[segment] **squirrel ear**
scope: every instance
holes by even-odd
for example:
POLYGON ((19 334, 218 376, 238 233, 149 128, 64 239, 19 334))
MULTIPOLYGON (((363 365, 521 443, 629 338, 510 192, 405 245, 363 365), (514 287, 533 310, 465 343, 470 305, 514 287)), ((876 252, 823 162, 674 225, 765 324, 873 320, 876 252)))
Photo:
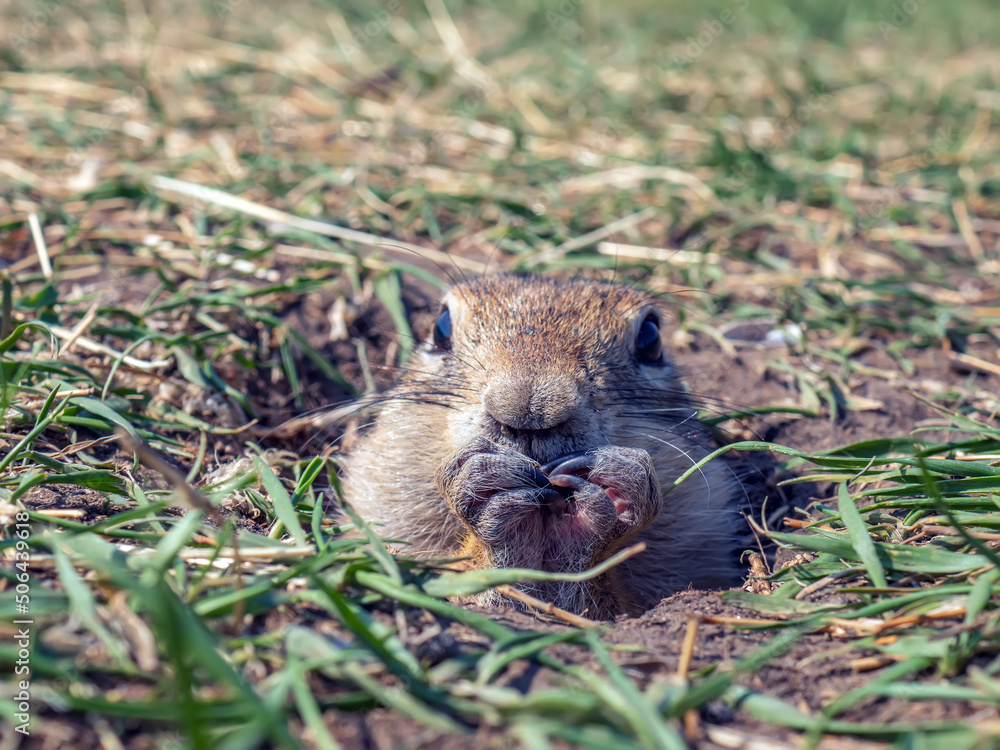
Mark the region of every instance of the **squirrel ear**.
POLYGON ((435 348, 442 351, 450 350, 451 346, 452 325, 449 311, 447 307, 444 307, 441 312, 433 330, 433 343, 435 348))
POLYGON ((657 363, 661 361, 662 349, 658 317, 648 314, 638 329, 635 342, 637 359, 643 363, 657 363))

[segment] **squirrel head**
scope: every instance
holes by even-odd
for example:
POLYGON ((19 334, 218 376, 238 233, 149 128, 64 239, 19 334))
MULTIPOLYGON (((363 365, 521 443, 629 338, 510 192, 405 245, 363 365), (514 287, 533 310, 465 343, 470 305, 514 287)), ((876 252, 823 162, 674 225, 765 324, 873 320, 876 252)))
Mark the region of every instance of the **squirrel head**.
POLYGON ((666 408, 683 396, 673 365, 663 351, 661 337, 664 315, 649 295, 627 286, 588 281, 560 282, 545 278, 504 275, 477 278, 454 285, 444 298, 433 332, 423 354, 425 371, 443 376, 442 388, 455 388, 454 412, 450 417, 452 429, 506 443, 542 464, 572 450, 584 450, 620 436, 632 413, 649 423, 649 407, 666 408))

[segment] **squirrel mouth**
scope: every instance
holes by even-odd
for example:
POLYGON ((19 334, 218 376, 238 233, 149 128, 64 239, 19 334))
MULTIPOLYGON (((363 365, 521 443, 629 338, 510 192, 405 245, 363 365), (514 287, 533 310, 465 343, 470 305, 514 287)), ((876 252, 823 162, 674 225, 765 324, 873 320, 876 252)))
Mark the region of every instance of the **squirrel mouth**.
MULTIPOLYGON (((545 466, 553 466, 566 459, 583 454, 582 450, 569 453, 567 451, 578 448, 579 444, 573 445, 566 437, 552 430, 538 430, 536 431, 525 431, 520 434, 510 436, 502 434, 498 442, 508 445, 523 455, 545 466)), ((549 473, 543 468, 544 473, 549 473)))
MULTIPOLYGON (((564 474, 560 474, 555 477, 551 477, 540 493, 539 502, 543 517, 552 517, 558 519, 570 516, 576 515, 579 509, 576 499, 576 493, 583 480, 575 476, 564 474)), ((570 462, 586 455, 586 451, 576 451, 561 456, 544 464, 539 469, 547 478, 553 470, 570 462)))
POLYGON ((539 494, 539 508, 543 518, 561 519, 570 516, 576 515, 578 508, 572 489, 549 483, 539 494))
POLYGON ((535 429, 520 429, 509 426, 489 417, 485 426, 488 437, 498 443, 511 447, 523 455, 541 464, 546 464, 576 455, 568 453, 581 447, 577 438, 579 432, 568 422, 550 427, 535 429))

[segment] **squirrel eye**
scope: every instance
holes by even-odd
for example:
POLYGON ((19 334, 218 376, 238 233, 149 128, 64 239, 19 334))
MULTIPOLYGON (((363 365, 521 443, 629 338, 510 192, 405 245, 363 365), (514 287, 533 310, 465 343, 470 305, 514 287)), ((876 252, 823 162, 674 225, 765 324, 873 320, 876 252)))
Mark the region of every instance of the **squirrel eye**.
POLYGON ((433 343, 435 348, 441 350, 449 350, 451 346, 452 327, 449 309, 444 307, 433 329, 433 343))
POLYGON ((639 361, 645 363, 655 363, 660 360, 662 351, 659 326, 655 317, 649 316, 642 322, 636 337, 636 356, 639 361))

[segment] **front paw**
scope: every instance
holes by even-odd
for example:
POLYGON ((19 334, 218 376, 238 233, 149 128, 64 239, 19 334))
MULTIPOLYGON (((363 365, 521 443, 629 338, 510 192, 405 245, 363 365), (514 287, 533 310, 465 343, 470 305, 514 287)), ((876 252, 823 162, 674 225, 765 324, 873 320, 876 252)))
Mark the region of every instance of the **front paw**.
POLYGON ((615 546, 645 528, 659 515, 662 505, 661 489, 649 454, 645 450, 613 446, 604 446, 579 455, 560 459, 540 468, 547 475, 550 484, 571 491, 579 514, 592 517, 594 524, 600 526, 606 549, 615 546))
POLYGON ((483 438, 477 438, 443 464, 436 474, 436 482, 442 495, 453 511, 482 541, 491 546, 505 543, 512 527, 525 517, 543 510, 560 513, 566 502, 562 494, 552 487, 536 462, 513 449, 483 438))

